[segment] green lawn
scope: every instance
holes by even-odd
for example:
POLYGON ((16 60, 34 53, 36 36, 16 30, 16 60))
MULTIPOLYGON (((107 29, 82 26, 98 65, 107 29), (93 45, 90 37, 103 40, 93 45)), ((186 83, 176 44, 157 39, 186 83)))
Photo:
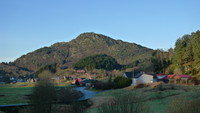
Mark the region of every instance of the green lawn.
MULTIPOLYGON (((29 102, 28 95, 30 95, 32 92, 32 90, 35 85, 36 84, 30 83, 26 83, 25 81, 25 83, 9 84, 0 84, 0 105, 11 104, 24 104, 29 102)), ((60 84, 56 84, 56 88, 65 87, 75 87, 70 85, 66 86, 66 84, 64 83, 58 83, 60 84)))
POLYGON ((32 87, 23 87, 21 88, 0 88, 0 105, 11 104, 19 104, 28 103, 28 100, 26 95, 30 95, 32 91, 32 87))

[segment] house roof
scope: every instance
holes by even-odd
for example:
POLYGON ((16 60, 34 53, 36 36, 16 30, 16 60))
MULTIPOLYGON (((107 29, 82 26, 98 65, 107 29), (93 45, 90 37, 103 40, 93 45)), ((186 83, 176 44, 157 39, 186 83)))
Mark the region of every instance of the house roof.
POLYGON ((78 73, 85 73, 87 71, 83 70, 77 70, 78 73))
POLYGON ((125 74, 127 78, 133 78, 133 73, 131 72, 127 72, 123 73, 125 74))
POLYGON ((161 79, 159 80, 164 79, 166 79, 164 78, 168 75, 157 75, 157 79, 161 79))
POLYGON ((137 73, 134 77, 134 78, 138 78, 142 75, 144 74, 141 72, 139 73, 137 73))
POLYGON ((191 79, 193 78, 189 75, 176 75, 175 78, 177 79, 182 78, 186 78, 191 79))
POLYGON ((164 73, 161 73, 157 74, 157 76, 161 76, 166 75, 164 73))
POLYGON ((131 78, 138 78, 144 74, 147 75, 153 76, 155 75, 145 73, 143 72, 134 72, 134 75, 133 72, 125 72, 126 77, 131 78))
POLYGON ((143 73, 141 72, 136 71, 132 72, 125 72, 126 77, 129 78, 136 78, 140 77, 143 73))
POLYGON ((85 83, 90 83, 94 81, 93 79, 88 79, 83 81, 85 83))
POLYGON ((162 79, 170 79, 175 75, 167 75, 162 79))

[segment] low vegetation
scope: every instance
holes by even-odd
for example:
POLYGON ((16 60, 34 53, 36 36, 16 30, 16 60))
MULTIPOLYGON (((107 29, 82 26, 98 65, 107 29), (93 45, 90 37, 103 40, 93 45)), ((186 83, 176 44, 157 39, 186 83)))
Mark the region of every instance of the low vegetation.
POLYGON ((172 84, 160 84, 153 87, 151 85, 147 87, 141 88, 130 88, 133 86, 127 88, 112 90, 106 92, 100 93, 94 98, 91 100, 96 103, 95 104, 96 107, 91 107, 92 109, 87 110, 87 113, 95 113, 109 111, 113 111, 117 110, 119 111, 123 109, 123 111, 119 112, 116 111, 116 113, 120 113, 124 111, 129 112, 135 108, 133 107, 138 107, 145 111, 135 112, 137 113, 141 113, 145 112, 150 113, 182 113, 178 111, 180 110, 179 109, 187 109, 189 106, 191 108, 187 110, 187 113, 192 113, 195 108, 196 107, 192 108, 191 106, 196 106, 198 106, 198 104, 195 105, 196 101, 193 100, 198 100, 199 97, 200 99, 199 91, 200 89, 197 87, 183 86, 172 84), (134 99, 130 98, 134 98, 141 104, 136 104, 134 103, 134 99), (179 100, 184 100, 185 103, 182 101, 180 105, 175 102, 181 101, 179 100), (193 105, 190 105, 184 108, 183 104, 188 105, 189 102, 193 105), (97 99, 100 98, 107 98, 103 100, 101 100, 97 99), (99 100, 99 105, 98 104, 97 105, 98 101, 95 100, 99 100), (134 104, 131 104, 132 101, 134 104), (124 103, 122 104, 120 105, 120 103, 124 103), (130 103, 128 104, 125 103, 130 103), (138 105, 143 105, 141 106, 138 105))
POLYGON ((131 85, 132 81, 130 78, 128 78, 121 76, 119 76, 115 78, 113 82, 113 85, 115 89, 120 88, 122 88, 127 87, 131 85))
POLYGON ((200 113, 200 108, 199 106, 200 102, 199 98, 197 99, 187 99, 187 97, 179 97, 173 100, 172 101, 168 108, 168 112, 166 113, 200 113))
POLYGON ((117 76, 116 79, 115 77, 113 81, 111 77, 108 77, 110 78, 106 81, 96 81, 92 84, 94 84, 94 88, 102 90, 115 89, 117 89, 127 87, 131 85, 132 81, 130 78, 128 78, 121 76, 117 76))
POLYGON ((56 90, 53 84, 48 81, 50 80, 46 79, 41 79, 33 89, 33 93, 31 95, 30 102, 33 106, 31 111, 33 112, 31 113, 50 113, 52 108, 52 105, 56 99, 56 90))
POLYGON ((97 113, 150 113, 150 109, 147 104, 143 102, 143 98, 139 97, 141 96, 136 95, 132 95, 126 94, 127 95, 119 96, 115 97, 113 100, 107 103, 102 104, 98 109, 97 113))

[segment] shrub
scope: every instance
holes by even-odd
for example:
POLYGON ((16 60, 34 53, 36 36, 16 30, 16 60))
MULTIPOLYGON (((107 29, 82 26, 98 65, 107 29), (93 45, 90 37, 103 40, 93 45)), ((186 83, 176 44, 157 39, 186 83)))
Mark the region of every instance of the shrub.
POLYGON ((191 81, 194 85, 198 85, 199 83, 198 79, 195 77, 194 76, 191 80, 191 81))
POLYGON ((78 80, 76 80, 75 83, 75 85, 79 86, 80 84, 78 80))
POLYGON ((147 104, 143 102, 143 98, 141 97, 135 96, 137 95, 123 95, 125 96, 115 97, 113 101, 111 101, 108 103, 101 105, 102 106, 98 108, 98 113, 150 113, 150 109, 147 105, 147 104))
POLYGON ((108 82, 104 82, 98 81, 94 83, 94 88, 103 90, 112 89, 113 87, 112 83, 108 82))
POLYGON ((115 89, 118 88, 123 88, 131 85, 132 81, 131 79, 121 76, 119 76, 115 78, 113 82, 114 87, 115 89))
POLYGON ((58 102, 61 103, 67 104, 71 103, 82 96, 84 95, 82 93, 71 88, 62 88, 58 90, 57 93, 58 102))
POLYGON ((33 92, 31 97, 30 100, 31 104, 33 104, 33 106, 31 112, 34 113, 51 113, 52 107, 53 102, 56 100, 56 91, 53 85, 53 84, 50 83, 48 79, 42 79, 42 80, 38 82, 37 86, 33 88, 33 92))

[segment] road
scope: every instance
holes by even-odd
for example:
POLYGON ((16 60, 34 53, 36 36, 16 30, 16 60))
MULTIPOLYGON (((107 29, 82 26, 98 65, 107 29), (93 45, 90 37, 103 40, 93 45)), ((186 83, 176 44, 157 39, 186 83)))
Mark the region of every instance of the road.
POLYGON ((97 93, 96 91, 92 91, 84 89, 87 87, 78 87, 73 89, 79 91, 84 94, 83 95, 81 98, 77 99, 79 100, 86 100, 91 98, 95 96, 97 93))

